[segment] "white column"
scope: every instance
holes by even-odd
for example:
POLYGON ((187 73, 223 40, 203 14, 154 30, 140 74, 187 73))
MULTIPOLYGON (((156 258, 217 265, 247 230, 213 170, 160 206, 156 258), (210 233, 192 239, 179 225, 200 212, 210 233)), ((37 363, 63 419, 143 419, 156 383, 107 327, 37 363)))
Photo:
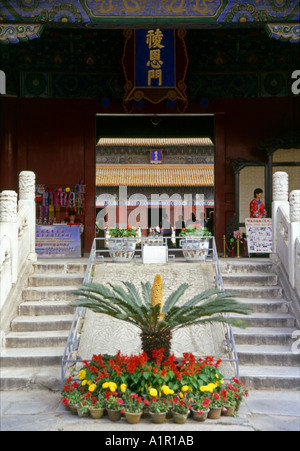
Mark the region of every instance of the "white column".
POLYGON ((300 236, 300 190, 295 190, 290 193, 290 214, 289 237, 289 279, 291 284, 294 289, 295 285, 295 276, 297 268, 296 267, 295 255, 296 249, 296 238, 300 236))
POLYGON ((2 191, 0 194, 0 243, 3 242, 4 238, 10 242, 11 252, 11 282, 16 284, 18 272, 18 238, 17 215, 17 193, 14 191, 2 191))
POLYGON ((35 183, 36 177, 34 172, 28 171, 24 171, 19 174, 19 209, 23 206, 25 206, 29 213, 29 218, 28 225, 30 232, 30 253, 29 258, 32 260, 36 260, 35 245, 35 237, 36 217, 35 194, 35 183))
POLYGON ((277 211, 279 207, 284 205, 288 208, 289 205, 288 200, 288 174, 285 172, 276 172, 273 176, 273 192, 272 213, 273 235, 273 253, 276 253, 276 245, 277 247, 276 239, 277 217, 277 211))

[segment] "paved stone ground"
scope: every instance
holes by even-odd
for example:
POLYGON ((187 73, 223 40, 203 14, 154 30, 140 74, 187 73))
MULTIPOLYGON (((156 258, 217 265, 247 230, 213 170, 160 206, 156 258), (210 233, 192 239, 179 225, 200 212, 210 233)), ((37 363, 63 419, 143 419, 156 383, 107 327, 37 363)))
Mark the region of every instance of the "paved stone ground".
POLYGON ((148 420, 143 420, 137 425, 128 425, 124 417, 119 423, 111 423, 107 417, 100 420, 94 420, 90 418, 80 418, 66 411, 62 405, 59 393, 46 390, 37 390, 10 392, 0 392, 1 407, 0 408, 1 416, 0 431, 103 431, 96 442, 103 440, 107 436, 113 432, 117 438, 119 431, 129 437, 131 433, 143 431, 155 434, 156 436, 180 431, 182 436, 187 436, 189 431, 196 439, 201 432, 214 431, 300 431, 300 391, 295 397, 295 392, 251 391, 248 398, 243 402, 237 417, 222 417, 218 420, 208 420, 203 423, 198 423, 189 418, 185 425, 177 425, 171 420, 163 425, 156 425, 148 420))

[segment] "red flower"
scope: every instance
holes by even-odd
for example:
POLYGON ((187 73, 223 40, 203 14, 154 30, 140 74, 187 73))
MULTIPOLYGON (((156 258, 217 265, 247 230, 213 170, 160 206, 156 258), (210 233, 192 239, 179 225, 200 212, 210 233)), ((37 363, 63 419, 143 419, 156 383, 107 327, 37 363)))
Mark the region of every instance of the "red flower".
POLYGON ((69 402, 69 401, 65 396, 62 400, 62 404, 65 406, 68 406, 69 402))
POLYGON ((214 393, 214 395, 213 395, 215 400, 219 400, 220 398, 219 394, 218 393, 214 393))
POLYGON ((207 408, 211 401, 207 398, 206 397, 202 403, 202 406, 205 408, 207 408))

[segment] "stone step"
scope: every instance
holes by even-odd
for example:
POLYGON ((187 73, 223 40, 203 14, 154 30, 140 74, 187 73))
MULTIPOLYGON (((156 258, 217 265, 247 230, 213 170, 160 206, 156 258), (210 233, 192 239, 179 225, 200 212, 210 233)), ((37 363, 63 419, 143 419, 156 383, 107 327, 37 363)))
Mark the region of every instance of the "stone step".
POLYGON ((242 298, 238 297, 237 301, 242 304, 245 304, 251 307, 253 313, 289 313, 289 309, 290 301, 283 298, 268 298, 264 299, 248 298, 242 298))
POLYGON ((78 289, 78 286, 51 286, 49 287, 30 287, 23 290, 22 295, 22 300, 25 301, 54 300, 52 301, 59 300, 73 301, 78 296, 74 294, 74 291, 78 289))
POLYGON ((268 327, 265 328, 261 327, 250 327, 246 329, 234 328, 233 329, 234 337, 236 345, 267 345, 292 345, 294 340, 292 336, 294 329, 292 328, 282 328, 278 327, 274 328, 268 327))
POLYGON ((39 259, 33 266, 35 273, 44 274, 42 273, 63 274, 72 274, 76 273, 81 274, 85 274, 86 269, 88 261, 86 258, 82 258, 75 261, 74 259, 70 260, 71 259, 39 259))
POLYGON ((268 274, 254 273, 248 274, 226 274, 222 276, 224 285, 229 286, 237 286, 241 287, 250 286, 248 287, 276 286, 278 282, 278 277, 274 274, 268 274))
POLYGON ((281 298, 283 295, 283 291, 281 287, 277 286, 245 286, 243 287, 239 286, 235 286, 224 284, 224 289, 227 294, 232 294, 236 296, 250 298, 281 298))
POLYGON ((6 337, 6 348, 22 348, 45 347, 62 347, 66 344, 69 334, 69 330, 56 330, 54 331, 44 331, 22 332, 13 332, 9 333, 6 337))
POLYGON ((31 287, 40 287, 69 286, 81 286, 84 279, 84 275, 72 274, 57 274, 48 273, 44 274, 36 274, 29 277, 28 286, 31 287))
POLYGON ((73 315, 63 315, 59 316, 55 315, 45 315, 43 316, 34 316, 36 317, 28 316, 21 316, 17 317, 12 321, 11 328, 12 332, 19 332, 42 331, 49 331, 70 330, 72 323, 73 319, 73 315))
POLYGON ((230 317, 238 319, 244 321, 246 327, 276 327, 291 328, 295 327, 295 319, 292 315, 286 314, 279 314, 271 313, 273 314, 261 313, 253 313, 249 315, 230 314, 230 317))
MULTIPOLYGON (((45 347, 43 348, 8 348, 0 354, 1 360, 1 369, 5 367, 12 367, 16 368, 29 367, 44 367, 56 365, 59 365, 61 362, 65 347, 51 347, 49 348, 45 347)), ((12 369, 11 371, 12 375, 13 373, 12 369)))
POLYGON ((241 274, 258 273, 256 274, 269 273, 273 273, 273 265, 269 259, 242 259, 238 260, 237 258, 232 259, 228 258, 224 259, 225 258, 220 258, 219 260, 221 271, 223 275, 228 274, 235 274, 233 273, 241 274))
POLYGON ((19 314, 22 316, 35 316, 56 315, 69 315, 74 314, 76 308, 71 306, 69 302, 65 301, 27 301, 20 304, 19 309, 19 314))
POLYGON ((240 379, 249 390, 292 390, 300 390, 300 367, 294 366, 270 366, 264 365, 260 366, 244 365, 239 365, 239 375, 240 379))
POLYGON ((60 391, 61 387, 60 383, 61 379, 61 365, 54 365, 47 367, 21 367, 23 368, 14 367, 13 370, 10 368, 1 367, 0 376, 0 390, 3 391, 21 390, 35 388, 41 388, 53 391, 60 391))
POLYGON ((240 364, 243 365, 263 365, 286 366, 300 366, 300 354, 296 354, 292 352, 291 346, 267 345, 237 345, 236 347, 240 364))

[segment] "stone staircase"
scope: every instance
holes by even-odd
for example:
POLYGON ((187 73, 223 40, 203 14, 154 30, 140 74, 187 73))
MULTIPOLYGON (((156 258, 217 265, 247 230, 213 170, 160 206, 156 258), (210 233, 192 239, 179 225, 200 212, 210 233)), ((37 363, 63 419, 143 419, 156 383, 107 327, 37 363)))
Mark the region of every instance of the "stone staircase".
POLYGON ((54 390, 60 390, 61 372, 61 361, 73 319, 74 308, 69 306, 69 302, 75 297, 73 291, 82 284, 86 268, 87 260, 82 258, 77 260, 63 260, 58 261, 40 260, 34 264, 34 273, 29 277, 27 286, 22 293, 22 302, 19 307, 19 315, 11 322, 11 330, 6 337, 6 349, 0 353, 1 372, 0 377, 0 390, 14 390, 32 387, 44 387, 54 390))
POLYGON ((290 301, 286 298, 282 289, 279 285, 272 263, 268 259, 230 260, 223 259, 220 264, 225 290, 238 296, 237 300, 242 303, 249 304, 253 309, 251 315, 247 316, 239 315, 230 315, 236 318, 243 319, 247 325, 247 329, 233 328, 240 368, 240 378, 249 389, 266 390, 300 390, 300 355, 292 352, 292 334, 297 328, 295 319, 290 313, 290 301))

